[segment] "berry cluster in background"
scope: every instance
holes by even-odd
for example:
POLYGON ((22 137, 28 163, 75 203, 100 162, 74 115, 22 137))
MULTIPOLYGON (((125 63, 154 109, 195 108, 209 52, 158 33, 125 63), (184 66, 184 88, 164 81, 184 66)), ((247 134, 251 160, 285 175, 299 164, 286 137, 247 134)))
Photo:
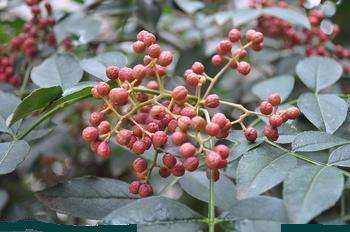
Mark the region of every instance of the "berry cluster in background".
POLYGON ((208 177, 212 174, 215 180, 219 179, 220 174, 219 170, 226 167, 230 151, 229 147, 223 144, 212 145, 212 138, 222 139, 227 137, 232 126, 239 124, 248 141, 254 142, 258 135, 257 129, 245 127, 245 119, 250 116, 268 117, 270 121, 269 125, 265 128, 264 133, 268 139, 275 140, 279 137, 277 127, 289 119, 296 119, 300 113, 298 108, 292 107, 286 111, 278 110, 280 99, 279 94, 274 94, 269 97, 268 102, 263 102, 260 108, 261 112, 250 111, 241 105, 223 100, 217 95, 211 92, 217 81, 227 69, 233 68, 243 75, 247 75, 251 70, 250 64, 243 60, 247 55, 246 49, 252 47, 256 52, 263 48, 263 34, 254 30, 248 30, 243 37, 238 29, 233 29, 229 31, 227 40, 222 40, 217 46, 217 54, 213 56, 212 63, 217 66, 223 66, 216 75, 212 77, 205 72, 205 66, 199 62, 193 63, 191 68, 185 71, 184 78, 190 87, 177 86, 171 91, 165 89, 164 82, 167 73, 166 68, 173 61, 173 54, 168 51, 162 51, 161 47, 156 43, 156 38, 153 34, 142 30, 137 36, 137 40, 133 45, 133 50, 137 53, 147 52, 143 59, 144 63, 136 65, 132 68, 111 66, 106 69, 106 74, 110 81, 98 83, 91 91, 94 98, 102 100, 103 104, 101 111, 92 112, 89 117, 90 125, 83 130, 82 137, 91 144, 91 149, 101 157, 109 157, 111 153, 110 144, 111 140, 130 149, 136 155, 142 155, 148 150, 154 150, 154 158, 150 164, 145 158, 138 157, 133 163, 133 168, 138 178, 130 184, 130 192, 145 197, 153 195, 153 189, 150 183, 150 177, 153 170, 158 169, 160 177, 177 176, 183 176, 186 171, 191 172, 201 167, 206 167, 208 177), (231 120, 221 113, 210 114, 208 109, 218 108, 222 104, 242 111, 241 116, 236 120, 231 120), (177 152, 166 151, 168 146, 177 146, 177 152), (234 42, 238 48, 233 47, 234 42))
POLYGON ((53 28, 56 22, 55 18, 52 15, 52 7, 51 3, 47 1, 43 2, 40 0, 26 0, 25 3, 30 8, 31 18, 28 22, 24 24, 22 31, 19 35, 11 39, 9 43, 4 45, 0 45, 0 82, 6 82, 17 87, 21 81, 21 70, 16 71, 17 66, 22 68, 27 66, 30 61, 35 59, 39 52, 44 49, 50 48, 56 50, 59 45, 63 45, 66 49, 70 49, 74 46, 69 38, 65 39, 59 44, 57 43, 53 28))
MULTIPOLYGON (((321 23, 326 17, 322 10, 318 9, 311 9, 308 13, 308 19, 312 28, 310 29, 299 30, 296 26, 294 26, 287 21, 270 15, 264 15, 258 18, 258 30, 262 32, 266 35, 275 38, 279 38, 283 39, 283 43, 282 48, 287 49, 300 45, 304 47, 307 56, 320 56, 333 57, 346 62, 350 57, 350 51, 341 45, 337 45, 331 46, 326 43, 330 42, 339 34, 340 30, 338 24, 333 23, 329 32, 322 28, 321 23)), ((289 6, 286 1, 277 1, 261 0, 263 1, 250 0, 250 8, 257 8, 258 6, 265 7, 273 7, 288 8, 289 6)), ((350 74, 350 63, 344 63, 343 68, 345 74, 350 74)), ((304 6, 304 1, 300 1, 300 6, 304 6)))

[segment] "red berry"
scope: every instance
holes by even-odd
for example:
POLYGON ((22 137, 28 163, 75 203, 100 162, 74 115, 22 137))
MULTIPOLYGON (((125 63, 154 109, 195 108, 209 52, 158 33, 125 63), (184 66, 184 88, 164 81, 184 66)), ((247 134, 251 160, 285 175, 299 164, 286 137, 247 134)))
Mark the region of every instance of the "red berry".
POLYGON ((255 36, 256 31, 252 29, 251 29, 247 31, 246 34, 246 38, 247 42, 248 42, 252 41, 254 34, 255 36))
POLYGON ((172 170, 172 174, 175 176, 180 177, 178 176, 183 176, 185 172, 185 169, 183 165, 179 160, 175 165, 172 170))
POLYGON ((228 40, 221 40, 219 44, 220 50, 226 54, 231 52, 232 46, 231 42, 228 40))
POLYGON ((92 126, 98 126, 104 119, 104 114, 101 112, 92 112, 89 117, 89 121, 92 126))
POLYGON ((97 148, 97 154, 101 157, 109 157, 111 152, 110 146, 109 146, 107 142, 104 141, 100 143, 97 148))
POLYGON ((140 155, 144 153, 146 149, 146 147, 144 143, 145 142, 139 141, 135 141, 132 146, 132 152, 136 154, 136 155, 140 155))
POLYGON ((149 55, 145 55, 143 59, 144 64, 147 65, 152 61, 152 59, 149 55))
POLYGON ((257 32, 253 34, 252 37, 252 42, 255 44, 259 44, 263 42, 264 37, 262 33, 261 32, 257 32))
POLYGON ((139 193, 139 189, 141 185, 141 182, 139 181, 134 181, 130 183, 129 186, 129 192, 133 194, 137 194, 139 193))
POLYGON ((106 70, 106 74, 108 78, 112 80, 116 80, 118 77, 119 72, 119 68, 115 66, 109 66, 106 70))
POLYGON ((187 157, 183 163, 184 168, 188 171, 191 172, 195 171, 198 167, 199 166, 199 162, 198 158, 194 157, 188 157, 188 159, 187 157))
POLYGON ((235 29, 231 29, 228 34, 228 36, 231 41, 232 42, 234 43, 239 41, 241 38, 241 32, 239 30, 235 29))
POLYGON ((281 99, 279 94, 278 93, 275 93, 271 94, 268 98, 268 102, 272 104, 272 106, 277 106, 281 103, 281 99))
POLYGON ((237 71, 241 73, 243 75, 248 75, 251 69, 250 64, 244 61, 240 61, 242 62, 237 62, 237 71))
POLYGON ((102 121, 99 125, 97 129, 98 129, 98 133, 101 135, 105 134, 109 132, 110 132, 111 128, 110 123, 107 121, 102 121))
POLYGON ((216 146, 215 145, 214 151, 218 153, 218 155, 219 153, 222 159, 227 159, 230 153, 230 152, 229 148, 226 145, 220 144, 216 146))
MULTIPOLYGON (((214 170, 214 179, 213 177, 214 181, 214 182, 218 181, 220 176, 220 173, 218 169, 214 169, 213 172, 214 170)), ((206 175, 209 180, 210 178, 210 171, 213 170, 208 168, 206 171, 206 175)))
POLYGON ((203 64, 199 62, 195 62, 192 66, 192 69, 194 73, 199 74, 203 74, 204 70, 204 66, 203 64))
POLYGON ((146 44, 144 45, 149 46, 155 43, 156 41, 156 37, 151 33, 147 33, 148 34, 145 34, 143 39, 142 41, 146 44))
POLYGON ((109 91, 110 91, 110 87, 107 83, 103 82, 99 82, 96 86, 97 92, 100 96, 104 96, 108 95, 109 91))
POLYGON ((178 119, 177 124, 178 126, 181 130, 186 131, 190 128, 191 122, 191 118, 190 118, 186 116, 182 116, 178 119))
POLYGON ((180 102, 187 98, 188 92, 188 90, 183 86, 177 86, 177 87, 173 89, 172 96, 176 101, 180 101, 180 102))
POLYGON ((144 40, 145 35, 149 33, 148 31, 143 30, 141 31, 137 34, 137 40, 142 41, 144 40))
POLYGON ((197 115, 195 110, 194 107, 190 106, 187 106, 182 109, 180 114, 183 116, 188 116, 186 117, 192 118, 197 115))
POLYGON ((125 89, 121 88, 114 88, 110 91, 109 95, 109 99, 113 104, 124 105, 128 102, 128 93, 125 89))
POLYGON ((150 81, 148 82, 146 87, 150 89, 156 90, 159 89, 159 86, 157 82, 152 80, 153 81, 150 81))
POLYGON ((191 126, 190 124, 191 129, 196 130, 194 131, 199 131, 205 128, 206 124, 205 119, 200 116, 196 116, 191 119, 191 126))
POLYGON ((211 169, 218 169, 220 165, 222 159, 220 155, 216 152, 210 152, 205 158, 205 162, 207 167, 211 169))
POLYGON ((283 120, 282 116, 275 114, 273 115, 271 115, 269 119, 269 122, 272 127, 278 127, 282 125, 283 124, 283 120))
POLYGON ((246 128, 244 132, 244 134, 247 140, 251 142, 253 142, 257 139, 258 133, 256 129, 254 128, 246 128))
POLYGON ((145 77, 146 71, 145 67, 143 65, 139 64, 135 66, 134 65, 133 72, 133 77, 136 79, 141 81, 145 77))
POLYGON ((205 105, 210 108, 215 108, 219 106, 220 102, 220 97, 216 94, 210 94, 212 95, 208 95, 205 99, 205 105))
POLYGON ((278 139, 279 135, 277 128, 273 127, 269 124, 264 127, 264 134, 268 139, 272 141, 276 141, 278 139))
POLYGON ((214 55, 211 60, 212 64, 216 66, 221 66, 224 62, 224 58, 222 56, 218 55, 214 55))
POLYGON ((153 58, 158 58, 160 56, 161 50, 160 46, 157 44, 151 44, 153 45, 149 46, 148 51, 149 56, 153 58))
POLYGON ((98 99, 102 99, 103 97, 104 96, 100 96, 98 93, 96 88, 94 86, 91 90, 91 93, 94 98, 98 99))
POLYGON ((196 147, 191 143, 187 142, 183 144, 182 144, 179 149, 180 154, 185 157, 190 157, 195 155, 196 153, 196 147))
POLYGON ((293 120, 299 117, 300 115, 300 110, 296 107, 291 107, 287 109, 286 113, 286 117, 289 119, 293 120))
POLYGON ((214 123, 218 124, 220 128, 223 128, 225 125, 227 121, 227 119, 225 115, 221 113, 218 113, 214 114, 211 120, 214 123))
POLYGON ((252 46, 252 49, 255 51, 260 51, 264 48, 264 44, 263 43, 255 44, 255 42, 252 46))
POLYGON ((149 123, 148 123, 146 127, 146 130, 152 133, 154 133, 158 131, 159 131, 159 125, 157 123, 153 122, 149 123))
POLYGON ((139 188, 139 195, 142 197, 147 197, 153 195, 153 189, 151 185, 149 184, 141 184, 139 188))
POLYGON ((158 64, 165 67, 166 66, 167 66, 172 62, 173 58, 173 56, 171 52, 167 51, 162 51, 164 52, 161 52, 158 58, 158 64))
POLYGON ((132 136, 132 132, 131 131, 126 129, 121 129, 123 130, 120 130, 116 136, 116 142, 121 145, 127 145, 129 142, 132 136))
POLYGON ((98 136, 98 130, 94 127, 89 127, 85 128, 82 132, 82 135, 83 139, 89 142, 92 142, 96 140, 98 136))
POLYGON ((177 131, 173 133, 171 137, 172 141, 172 143, 175 145, 179 145, 177 146, 181 145, 186 142, 188 137, 187 133, 185 133, 181 131, 177 131))
POLYGON ((134 79, 133 73, 133 69, 132 69, 128 67, 124 67, 120 69, 118 75, 119 75, 119 79, 122 81, 127 81, 131 83, 134 79))
POLYGON ((171 170, 167 168, 163 168, 159 169, 159 175, 164 178, 165 178, 171 175, 171 170))
POLYGON ((141 173, 142 172, 146 170, 148 165, 146 160, 142 158, 138 158, 133 161, 132 166, 135 172, 141 173))
POLYGON ((173 168, 175 166, 176 162, 177 162, 175 157, 173 155, 169 154, 165 154, 162 159, 164 165, 169 168, 173 168))
POLYGON ((189 74, 185 76, 187 83, 191 86, 197 86, 199 82, 200 78, 198 75, 192 72, 192 73, 189 74))
POLYGON ((259 107, 261 113, 266 115, 270 115, 272 113, 273 109, 273 108, 272 104, 266 101, 265 101, 261 102, 261 103, 259 107))
POLYGON ((220 129, 220 126, 216 123, 210 122, 206 125, 205 130, 205 131, 208 135, 212 136, 216 136, 218 133, 220 129))
POLYGON ((142 53, 144 52, 146 47, 144 43, 141 41, 138 41, 134 42, 132 46, 133 50, 137 53, 142 53))
POLYGON ((167 134, 163 131, 158 131, 155 133, 154 134, 152 138, 152 142, 155 148, 158 148, 164 145, 165 143, 166 145, 167 139, 167 134))

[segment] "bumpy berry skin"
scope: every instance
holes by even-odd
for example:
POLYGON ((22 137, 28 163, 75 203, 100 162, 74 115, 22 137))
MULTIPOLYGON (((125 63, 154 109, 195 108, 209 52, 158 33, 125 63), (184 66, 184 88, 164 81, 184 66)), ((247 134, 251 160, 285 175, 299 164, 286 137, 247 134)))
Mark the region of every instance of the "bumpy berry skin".
POLYGON ((272 106, 277 106, 281 103, 281 99, 279 94, 278 93, 274 93, 272 94, 268 97, 268 101, 271 105, 272 103, 272 106))
POLYGON ((205 161, 205 163, 208 168, 213 169, 217 169, 221 166, 220 165, 222 159, 220 155, 216 152, 211 152, 206 156, 205 161))
POLYGON ((177 131, 173 133, 171 137, 171 140, 174 145, 179 145, 177 146, 181 145, 186 142, 188 137, 187 133, 185 133, 181 131, 177 131))
POLYGON ((162 159, 163 164, 167 167, 169 168, 173 168, 175 166, 176 162, 177 162, 175 157, 173 155, 169 154, 165 154, 162 159))
POLYGON ((300 115, 300 110, 296 107, 291 107, 287 109, 286 113, 286 117, 289 119, 293 120, 299 117, 300 115))
POLYGON ((180 102, 186 99, 188 95, 188 90, 183 86, 178 86, 173 90, 172 95, 173 99, 180 102))
POLYGON ((100 112, 92 112, 89 117, 89 121, 92 126, 98 126, 104 119, 104 114, 100 112))
MULTIPOLYGON (((218 169, 214 169, 213 172, 214 170, 214 182, 218 181, 220 177, 220 173, 218 169)), ((206 175, 209 180, 210 178, 210 171, 213 170, 208 168, 206 171, 206 175)))
POLYGON ((164 67, 165 67, 172 63, 173 59, 173 56, 171 52, 167 51, 162 51, 164 52, 161 52, 158 58, 158 64, 164 67))
POLYGON ((252 29, 251 29, 247 31, 245 35, 246 37, 247 42, 248 42, 252 41, 254 34, 255 36, 256 31, 252 29))
POLYGON ((139 155, 143 154, 145 152, 146 148, 145 144, 143 143, 145 142, 139 141, 135 141, 132 145, 132 150, 134 154, 139 155))
POLYGON ((256 32, 256 33, 252 35, 252 42, 256 44, 259 44, 263 42, 264 37, 262 33, 260 32, 256 32))
POLYGON ((110 90, 110 86, 105 82, 99 82, 96 86, 97 93, 101 96, 105 96, 108 95, 108 94, 110 90))
POLYGON ((165 178, 171 175, 171 170, 167 168, 163 168, 159 169, 159 175, 164 178, 165 178))
POLYGON ((191 118, 186 116, 181 116, 178 120, 177 125, 178 123, 178 126, 181 130, 186 131, 190 128, 191 122, 191 118))
POLYGON ((167 141, 167 134, 163 131, 158 131, 153 135, 152 140, 152 142, 155 148, 158 148, 164 145, 167 141))
POLYGON ((219 133, 220 127, 217 123, 210 122, 206 125, 205 130, 205 131, 208 135, 212 136, 216 136, 219 133))
POLYGON ((191 119, 191 126, 190 124, 191 129, 192 129, 196 131, 200 131, 205 128, 206 124, 206 123, 204 118, 200 116, 196 116, 191 119))
POLYGON ((208 95, 205 99, 205 105, 210 108, 215 108, 219 106, 220 102, 220 97, 216 94, 210 94, 212 95, 208 95))
POLYGON ((132 136, 132 132, 131 131, 126 129, 122 129, 116 136, 116 142, 121 145, 127 145, 129 142, 132 136))
POLYGON ((242 61, 240 62, 238 62, 237 71, 241 73, 243 75, 247 75, 249 74, 251 69, 250 64, 246 63, 248 62, 242 61))
POLYGON ((264 128, 264 134, 269 140, 274 141, 278 140, 279 134, 277 128, 274 127, 268 124, 264 128))
POLYGON ((175 176, 179 177, 184 175, 185 173, 185 169, 182 163, 178 161, 175 165, 172 170, 172 174, 175 176))
POLYGON ((258 133, 256 129, 254 128, 246 128, 244 132, 244 134, 247 140, 251 142, 253 142, 257 139, 258 133))
POLYGON ((146 170, 147 168, 147 161, 145 159, 141 158, 138 158, 134 160, 132 165, 134 170, 136 170, 134 171, 140 173, 146 170))
POLYGON ((82 135, 83 139, 89 142, 92 142, 96 140, 98 136, 98 130, 96 128, 92 127, 88 127, 83 130, 82 135))
POLYGON ((191 172, 195 171, 198 167, 199 166, 199 162, 198 158, 194 157, 190 157, 186 159, 185 160, 183 163, 184 168, 188 171, 191 172))
POLYGON ((218 153, 218 155, 219 153, 222 159, 227 159, 230 154, 230 150, 229 149, 226 145, 220 144, 214 147, 214 151, 218 153))
POLYGON ((102 135, 107 133, 110 132, 111 128, 110 123, 107 121, 102 121, 97 128, 99 134, 102 135))
POLYGON ((151 185, 149 184, 141 184, 139 188, 139 192, 138 190, 140 196, 144 198, 145 197, 147 197, 153 195, 153 189, 151 185))
POLYGON ((278 115, 271 115, 270 119, 269 120, 270 125, 274 127, 278 127, 282 125, 283 124, 283 120, 282 116, 278 115))
POLYGON ((241 32, 239 30, 235 29, 231 29, 228 34, 228 36, 230 40, 230 41, 234 43, 239 41, 241 38, 241 32))
POLYGON ((221 42, 220 40, 219 46, 221 51, 225 53, 226 53, 226 54, 231 52, 232 46, 231 42, 228 40, 222 40, 221 42))
POLYGON ((133 194, 137 194, 139 193, 139 189, 141 185, 141 182, 139 181, 134 181, 130 183, 129 186, 129 192, 133 194))
POLYGON ((146 47, 144 43, 141 41, 136 41, 135 43, 134 41, 132 48, 133 46, 133 50, 137 53, 142 53, 144 52, 146 47))
POLYGON ((266 101, 265 101, 261 102, 261 103, 259 107, 259 109, 262 114, 269 115, 272 113, 273 109, 273 108, 272 104, 266 101))
POLYGON ((128 95, 127 91, 126 91, 122 88, 113 88, 109 93, 109 98, 112 103, 120 105, 125 105, 128 101, 128 95))
POLYGON ((187 143, 182 144, 179 149, 180 154, 184 157, 190 157, 195 155, 196 153, 196 147, 191 143, 187 142, 187 143))
POLYGON ((148 51, 149 56, 151 56, 153 58, 158 58, 160 56, 161 50, 160 46, 157 44, 151 44, 153 45, 149 46, 148 51))
POLYGON ((118 79, 119 69, 118 67, 114 66, 109 66, 106 70, 106 74, 109 79, 114 80, 118 79))
POLYGON ((212 64, 216 66, 221 66, 224 62, 224 58, 222 56, 218 55, 214 55, 211 60, 212 64))
POLYGON ((111 151, 110 147, 107 142, 102 142, 98 145, 97 150, 97 154, 101 157, 105 158, 110 156, 111 151))
POLYGON ((203 74, 204 70, 204 66, 203 64, 199 62, 195 62, 192 66, 192 69, 194 73, 199 74, 203 74))

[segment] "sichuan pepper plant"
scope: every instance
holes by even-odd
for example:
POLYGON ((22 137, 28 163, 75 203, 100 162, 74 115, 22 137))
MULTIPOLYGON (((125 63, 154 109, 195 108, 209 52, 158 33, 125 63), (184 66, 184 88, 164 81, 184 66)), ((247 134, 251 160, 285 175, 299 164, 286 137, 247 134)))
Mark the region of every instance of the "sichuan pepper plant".
MULTIPOLYGON (((81 12, 66 15, 61 18, 54 14, 54 5, 40 1, 25 1, 30 8, 33 18, 23 25, 23 32, 2 46, 1 70, 9 81, 15 73, 17 79, 26 82, 12 91, 0 91, 0 175, 0 218, 4 221, 33 218, 56 223, 89 224, 93 218, 100 224, 120 224, 137 223, 139 231, 263 231, 280 231, 280 225, 287 223, 349 223, 349 149, 347 64, 349 56, 346 45, 334 45, 333 42, 341 31, 337 24, 332 24, 332 31, 324 30, 324 21, 328 17, 324 10, 325 0, 319 5, 305 10, 303 2, 268 1, 249 1, 249 8, 215 12, 199 2, 174 1, 175 7, 165 4, 138 1, 134 14, 126 13, 113 16, 118 22, 118 39, 107 41, 97 36, 92 39, 93 29, 97 24, 89 17, 82 19, 81 12), (180 14, 183 21, 191 22, 191 26, 184 29, 169 26, 180 14), (72 48, 72 41, 63 39, 76 31, 78 47, 72 48), (60 41, 51 44, 47 36, 54 35, 60 41), (44 54, 48 44, 51 48, 47 58, 44 54), (22 45, 15 46, 22 37, 26 39, 22 45), (161 6, 168 10, 160 17, 161 6), (77 24, 82 27, 75 31, 77 24)), ((115 6, 107 0, 86 5, 84 13, 100 13, 115 6)), ((129 4, 125 3, 121 8, 130 9, 129 4)))

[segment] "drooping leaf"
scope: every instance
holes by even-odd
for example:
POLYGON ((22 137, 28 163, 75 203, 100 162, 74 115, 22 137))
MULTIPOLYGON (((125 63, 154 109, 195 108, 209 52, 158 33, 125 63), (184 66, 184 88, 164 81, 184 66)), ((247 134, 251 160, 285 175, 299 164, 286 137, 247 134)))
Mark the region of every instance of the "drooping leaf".
POLYGON ((69 88, 73 86, 79 82, 82 77, 83 73, 81 68, 77 59, 71 55, 65 54, 59 54, 51 57, 47 59, 39 65, 33 68, 31 73, 31 77, 34 83, 40 87, 45 88, 56 86, 60 86, 64 90, 69 88))
POLYGON ((254 197, 246 199, 239 201, 231 207, 231 209, 223 213, 221 217, 225 219, 234 220, 244 219, 269 221, 282 222, 287 223, 288 219, 285 207, 283 201, 277 198, 265 196, 257 196, 259 197, 254 197))
POLYGON ((350 167, 350 145, 345 145, 343 146, 342 146, 333 151, 330 156, 328 162, 328 164, 345 167, 350 167))
POLYGON ((330 58, 324 57, 314 57, 307 58, 302 60, 297 64, 296 71, 297 75, 308 88, 316 92, 318 92, 323 89, 333 84, 341 77, 342 73, 342 68, 339 63, 334 60, 330 58))
POLYGON ((5 93, 0 91, 0 100, 1 104, 0 111, 0 132, 9 132, 10 130, 8 127, 6 122, 8 117, 14 112, 18 104, 20 104, 21 101, 15 96, 9 93, 5 93))
POLYGON ((89 177, 79 177, 57 185, 36 193, 36 195, 40 201, 53 210, 63 213, 79 217, 93 219, 101 219, 108 215, 109 213, 118 208, 134 201, 138 196, 129 193, 128 184, 124 182, 117 180, 105 178, 89 177))
POLYGON ((277 77, 265 80, 253 86, 252 90, 254 94, 264 101, 267 99, 270 94, 275 93, 279 93, 282 101, 285 101, 288 97, 292 91, 294 86, 294 78, 291 76, 281 76, 277 77))
POLYGON ((328 94, 322 95, 316 95, 309 93, 304 93, 299 97, 298 102, 298 106, 305 116, 318 128, 332 134, 342 125, 346 118, 348 110, 348 107, 345 101, 337 96, 328 94))
POLYGON ((57 100, 52 104, 56 105, 63 104, 68 102, 77 100, 82 99, 89 98, 87 97, 91 96, 91 89, 95 82, 90 82, 86 83, 84 82, 80 82, 82 83, 78 85, 71 88, 64 92, 63 96, 57 100))
POLYGON ((265 14, 269 15, 285 20, 294 25, 296 25, 301 26, 305 28, 310 29, 311 27, 310 23, 306 15, 300 12, 290 9, 275 7, 268 7, 262 9, 262 13, 265 14))
POLYGON ((203 217, 185 205, 174 200, 162 197, 150 197, 148 198, 141 199, 115 210, 102 220, 102 224, 110 224, 114 225, 121 224, 137 224, 139 231, 149 232, 153 231, 184 232, 200 231, 203 226, 197 219, 199 219, 203 217))
POLYGON ((312 131, 307 131, 301 133, 297 135, 292 144, 292 148, 294 151, 307 152, 318 151, 323 150, 349 143, 349 141, 339 137, 328 134, 324 132, 312 131))
MULTIPOLYGON (((188 173, 181 178, 179 182, 181 186, 187 193, 196 198, 209 203, 209 181, 206 176, 205 172, 199 171, 195 171, 197 172, 188 173)), ((219 180, 215 184, 214 199, 215 205, 223 209, 227 209, 231 207, 236 201, 235 195, 236 191, 235 186, 232 181, 223 175, 221 175, 219 180), (226 199, 230 199, 229 201, 226 199)))
POLYGON ((28 153, 29 153, 30 147, 27 142, 26 142, 22 140, 17 140, 19 141, 14 141, 10 142, 0 143, 0 174, 6 174, 11 172, 15 170, 18 165, 23 161, 28 153))
POLYGON ((36 111, 46 107, 47 106, 53 101, 60 97, 62 92, 61 88, 57 86, 53 86, 55 87, 44 88, 40 88, 32 92, 25 98, 23 100, 18 106, 12 117, 10 125, 36 111))
POLYGON ((92 75, 104 81, 108 81, 109 80, 106 75, 106 68, 113 65, 121 68, 125 66, 127 62, 127 59, 122 53, 118 52, 107 52, 109 53, 104 53, 97 56, 93 58, 83 59, 80 63, 81 66, 83 70, 92 75))
POLYGON ((341 173, 338 169, 331 167, 321 167, 313 165, 304 165, 292 170, 284 182, 283 194, 283 198, 285 202, 289 218, 291 222, 300 224, 307 223, 316 216, 336 203, 342 192, 344 183, 344 179, 341 173))
POLYGON ((297 163, 296 158, 287 153, 280 150, 281 149, 274 148, 270 146, 261 146, 245 154, 239 162, 237 172, 237 199, 243 199, 251 197, 256 196, 268 190, 283 181, 287 175, 290 169, 294 168, 297 163))

